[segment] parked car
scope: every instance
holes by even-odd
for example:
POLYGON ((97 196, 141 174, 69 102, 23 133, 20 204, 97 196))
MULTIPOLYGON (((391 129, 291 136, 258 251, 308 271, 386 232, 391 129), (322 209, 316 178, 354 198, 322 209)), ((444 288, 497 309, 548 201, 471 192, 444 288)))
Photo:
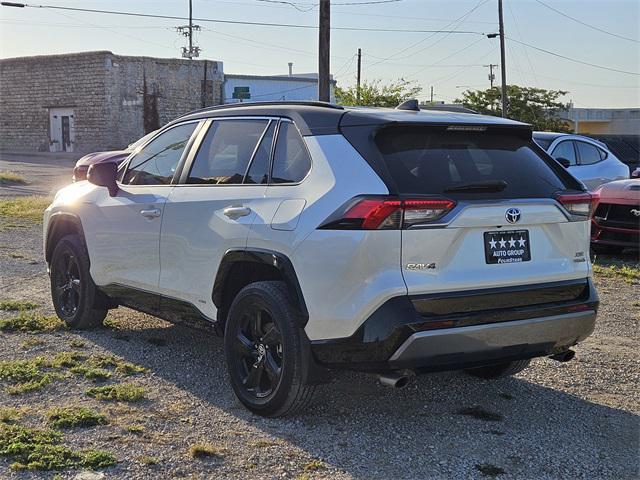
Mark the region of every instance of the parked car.
POLYGON ((607 183, 599 188, 596 193, 597 202, 594 216, 592 220, 592 247, 596 252, 607 253, 619 253, 626 247, 637 249, 640 247, 640 179, 630 179, 607 183))
POLYGON ((613 134, 589 134, 590 137, 605 144, 606 148, 610 151, 621 161, 626 164, 630 172, 640 168, 640 132, 636 134, 617 135, 613 134))
POLYGON ((554 158, 567 168, 569 172, 586 185, 589 190, 594 191, 601 185, 607 182, 629 178, 629 168, 623 163, 601 142, 584 136, 560 133, 534 132, 533 139, 554 158))
POLYGON ((87 171, 90 165, 98 163, 114 163, 118 165, 123 161, 137 148, 142 145, 154 135, 157 131, 157 130, 147 134, 135 142, 131 143, 124 150, 120 150, 90 153, 80 158, 76 163, 73 172, 72 181, 76 182, 77 181, 86 180, 87 171))
POLYGON ((312 395, 315 385, 327 381, 328 367, 363 370, 379 374, 382 382, 399 388, 416 372, 461 369, 486 380, 517 373, 527 367, 532 357, 548 356, 564 362, 573 358, 571 347, 592 334, 599 302, 589 264, 589 232, 592 197, 578 180, 533 144, 531 126, 506 119, 472 114, 417 111, 417 101, 396 110, 347 108, 321 103, 284 102, 213 107, 175 119, 117 169, 113 163, 91 165, 86 181, 70 185, 58 193, 44 215, 44 250, 50 273, 52 298, 58 316, 74 329, 100 326, 108 309, 123 305, 172 321, 215 325, 224 335, 224 351, 231 385, 243 405, 262 416, 279 416, 301 409, 312 395))

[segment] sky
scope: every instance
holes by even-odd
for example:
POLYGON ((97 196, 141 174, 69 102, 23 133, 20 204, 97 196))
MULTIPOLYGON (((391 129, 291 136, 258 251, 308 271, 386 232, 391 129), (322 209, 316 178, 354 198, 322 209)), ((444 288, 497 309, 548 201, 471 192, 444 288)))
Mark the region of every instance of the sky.
MULTIPOLYGON (((380 0, 332 0, 331 21, 333 27, 409 30, 458 30, 472 33, 445 33, 331 30, 331 71, 340 86, 355 85, 356 49, 362 48, 362 80, 389 82, 402 78, 422 86, 421 100, 428 99, 433 85, 434 100, 452 102, 466 89, 484 89, 489 87, 487 64, 500 64, 499 40, 486 38, 486 34, 498 31, 498 0, 400 0, 362 4, 380 0)), ((578 107, 603 108, 640 107, 640 0, 504 0, 507 83, 568 91, 562 100, 578 107), (554 56, 531 47, 549 51, 568 58, 554 56), (578 63, 568 59, 593 64, 603 68, 578 63), (590 26, 579 23, 561 14, 567 15, 590 26)), ((132 17, 48 9, 0 7, 0 58, 110 49, 114 54, 178 58, 187 40, 176 32, 175 27, 184 23, 179 20, 132 17)), ((202 28, 196 35, 196 43, 202 50, 200 58, 223 61, 225 73, 266 75, 286 73, 292 61, 294 73, 317 72, 317 29, 246 25, 196 21, 202 28)), ((317 26, 318 16, 317 0, 193 0, 194 18, 317 26)), ((48 5, 180 16, 188 15, 188 0, 40 0, 48 5)), ((496 69, 496 82, 500 83, 500 72, 496 69)))

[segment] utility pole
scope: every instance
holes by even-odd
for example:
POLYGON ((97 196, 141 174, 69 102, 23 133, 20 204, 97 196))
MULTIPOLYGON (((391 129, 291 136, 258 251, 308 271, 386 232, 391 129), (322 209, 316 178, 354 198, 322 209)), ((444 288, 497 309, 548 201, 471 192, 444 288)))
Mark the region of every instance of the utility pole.
POLYGON ((361 78, 361 48, 358 48, 357 55, 357 81, 356 98, 356 102, 359 106, 360 100, 361 78))
POLYGON ((503 0, 498 0, 499 20, 499 33, 500 39, 501 61, 501 81, 502 85, 501 90, 502 117, 507 117, 508 113, 508 101, 507 88, 506 73, 505 50, 504 19, 503 21, 503 0))
POLYGON ((494 67, 498 67, 500 65, 494 64, 490 64, 488 65, 484 65, 482 66, 487 67, 490 69, 490 73, 488 77, 488 78, 490 81, 490 86, 492 90, 494 86, 495 77, 495 75, 493 72, 494 67))
POLYGON ((318 97, 319 101, 330 102, 330 0, 319 0, 319 50, 318 48, 319 57, 318 86, 318 97))
POLYGON ((199 56, 200 51, 199 47, 193 45, 193 31, 200 31, 200 25, 194 25, 192 19, 192 0, 189 0, 189 24, 185 26, 181 26, 177 27, 177 32, 188 38, 188 42, 189 46, 182 48, 182 57, 185 58, 192 59, 199 56))
POLYGON ((433 99, 434 95, 433 90, 433 86, 431 86, 430 89, 430 102, 433 103, 433 99))

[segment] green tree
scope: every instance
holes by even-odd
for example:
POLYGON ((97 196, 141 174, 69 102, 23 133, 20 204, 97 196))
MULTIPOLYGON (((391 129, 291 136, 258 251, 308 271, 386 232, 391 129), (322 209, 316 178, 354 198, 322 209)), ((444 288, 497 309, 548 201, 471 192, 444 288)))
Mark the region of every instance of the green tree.
MULTIPOLYGON (((535 130, 545 131, 572 132, 571 126, 565 121, 559 118, 560 111, 568 109, 568 104, 561 103, 558 99, 569 92, 558 90, 549 90, 532 87, 523 87, 516 85, 507 85, 508 99, 508 118, 531 124, 535 130)), ((491 88, 483 91, 477 90, 469 90, 464 92, 461 99, 455 101, 482 114, 501 116, 501 88, 491 88)))
POLYGON ((402 102, 408 99, 416 98, 418 94, 422 91, 422 87, 418 85, 400 78, 399 80, 383 85, 380 80, 375 80, 370 82, 364 81, 361 85, 359 102, 357 99, 357 86, 352 86, 347 88, 343 88, 336 86, 335 91, 336 100, 340 105, 357 106, 396 107, 402 102))

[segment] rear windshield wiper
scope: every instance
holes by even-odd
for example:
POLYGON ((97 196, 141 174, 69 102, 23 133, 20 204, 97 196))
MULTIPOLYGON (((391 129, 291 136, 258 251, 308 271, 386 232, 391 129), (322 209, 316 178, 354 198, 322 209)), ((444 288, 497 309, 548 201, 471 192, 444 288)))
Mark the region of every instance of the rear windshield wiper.
POLYGON ((487 181, 456 185, 451 185, 445 188, 444 192, 498 192, 503 190, 508 186, 507 182, 499 180, 501 181, 487 181))

